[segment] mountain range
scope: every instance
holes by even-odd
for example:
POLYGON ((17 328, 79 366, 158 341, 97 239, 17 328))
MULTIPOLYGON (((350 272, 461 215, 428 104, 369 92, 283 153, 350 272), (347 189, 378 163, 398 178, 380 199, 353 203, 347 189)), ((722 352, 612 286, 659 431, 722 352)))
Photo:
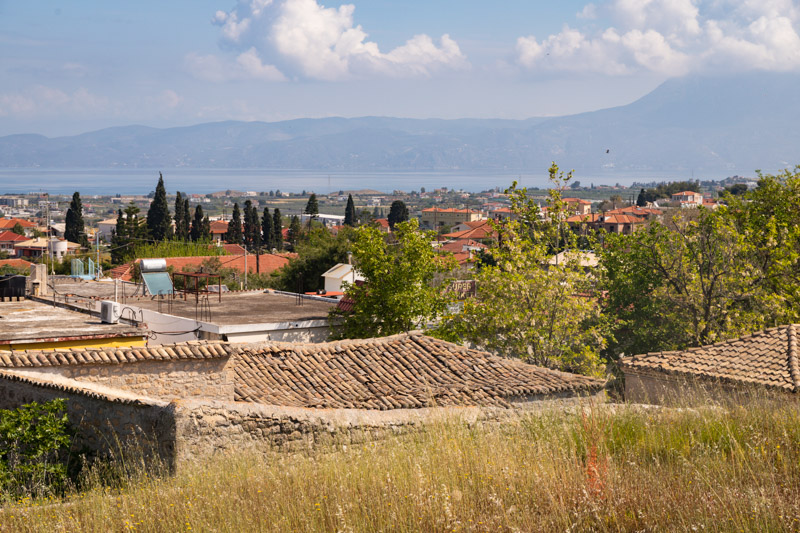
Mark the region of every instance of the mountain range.
POLYGON ((696 76, 668 80, 650 93, 628 105, 568 116, 515 120, 483 119, 410 119, 381 117, 301 119, 269 123, 228 121, 161 129, 142 126, 115 127, 73 136, 50 138, 34 134, 0 136, 0 168, 257 168, 326 170, 330 171, 527 170, 543 171, 552 161, 583 172, 612 171, 697 171, 723 173, 751 173, 755 169, 780 169, 800 163, 800 75, 788 74, 750 74, 724 77, 696 76))

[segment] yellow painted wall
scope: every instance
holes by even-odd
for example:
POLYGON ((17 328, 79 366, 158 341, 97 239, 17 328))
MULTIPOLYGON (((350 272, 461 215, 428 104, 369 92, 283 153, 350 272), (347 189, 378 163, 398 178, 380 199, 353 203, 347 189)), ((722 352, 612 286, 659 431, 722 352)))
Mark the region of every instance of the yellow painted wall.
POLYGON ((52 342, 37 342, 14 344, 4 344, 0 345, 0 351, 45 350, 49 350, 71 348, 93 348, 142 347, 146 346, 145 338, 136 336, 134 337, 116 337, 95 339, 75 340, 52 342))

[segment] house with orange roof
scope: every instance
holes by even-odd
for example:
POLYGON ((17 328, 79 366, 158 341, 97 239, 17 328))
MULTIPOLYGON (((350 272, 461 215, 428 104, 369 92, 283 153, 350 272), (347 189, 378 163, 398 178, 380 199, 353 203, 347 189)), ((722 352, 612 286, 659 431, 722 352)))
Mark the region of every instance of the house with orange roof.
POLYGON ((574 215, 587 215, 591 213, 591 202, 583 199, 569 197, 567 198, 562 198, 562 200, 566 205, 568 213, 574 215))
POLYGON ((453 231, 442 236, 452 240, 469 240, 482 241, 497 238, 497 233, 488 220, 483 220, 481 221, 466 223, 464 224, 469 224, 466 229, 459 231, 453 231))
POLYGON ((211 221, 210 226, 210 230, 211 234, 212 242, 219 244, 224 241, 224 236, 228 230, 228 222, 221 220, 217 220, 215 221, 211 221))
POLYGON ((20 235, 8 230, 0 231, 0 252, 5 252, 14 257, 17 253, 15 248, 15 244, 29 240, 27 236, 20 235))
POLYGON ((703 204, 703 195, 700 193, 692 191, 683 191, 671 195, 671 200, 675 202, 679 202, 682 207, 696 207, 703 204))
POLYGON ((0 219, 0 231, 10 231, 18 224, 22 227, 25 232, 25 235, 30 237, 36 229, 37 225, 29 220, 17 218, 8 218, 4 217, 0 219))

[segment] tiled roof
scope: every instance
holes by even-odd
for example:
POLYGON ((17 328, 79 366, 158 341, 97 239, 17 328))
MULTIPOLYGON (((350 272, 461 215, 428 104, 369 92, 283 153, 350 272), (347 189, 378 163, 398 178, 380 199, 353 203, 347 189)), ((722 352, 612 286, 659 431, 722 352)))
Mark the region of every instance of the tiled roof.
POLYGON ((800 356, 798 352, 798 325, 788 325, 769 329, 736 339, 682 351, 660 352, 622 358, 620 362, 622 369, 656 371, 677 375, 710 378, 733 383, 756 384, 787 391, 800 392, 800 356))
POLYGON ((148 347, 116 348, 81 348, 59 349, 49 351, 37 350, 31 350, 7 352, 0 351, 0 368, 11 368, 42 367, 93 364, 117 364, 156 360, 210 359, 228 357, 234 352, 228 343, 218 342, 190 341, 185 343, 148 347))
POLYGON ((442 236, 452 239, 488 239, 496 236, 496 232, 492 228, 488 220, 476 221, 481 223, 473 228, 462 231, 445 234, 442 236))
POLYGON ((489 248, 486 245, 470 239, 459 239, 452 242, 448 242, 440 246, 437 250, 444 252, 458 253, 462 253, 464 246, 475 248, 485 249, 489 248))
MULTIPOLYGON (((208 260, 214 257, 219 258, 222 268, 231 268, 243 273, 245 269, 245 255, 230 255, 228 256, 209 256, 187 257, 179 257, 165 258, 167 267, 173 267, 175 272, 181 272, 184 268, 199 269, 204 261, 208 260)), ((258 264, 255 254, 246 256, 247 270, 252 273, 256 271, 257 265, 260 273, 270 273, 287 265, 290 260, 285 257, 272 254, 261 254, 258 259, 258 264)))
POLYGON ((508 406, 515 399, 534 396, 577 395, 599 391, 604 386, 602 381, 584 376, 569 374, 530 365, 518 360, 507 359, 418 334, 410 333, 381 338, 310 344, 275 343, 256 348, 242 348, 237 356, 235 400, 296 407, 389 409, 463 405, 508 406))
POLYGON ((10 259, 0 260, 0 267, 4 266, 8 266, 19 269, 29 269, 33 263, 29 262, 25 260, 16 258, 17 259, 10 259))
POLYGON ((572 197, 565 197, 567 198, 562 198, 562 202, 563 201, 570 204, 591 205, 591 202, 586 200, 572 197))
POLYGON ((422 209, 422 212, 427 213, 448 213, 471 214, 480 214, 480 211, 468 209, 448 208, 443 208, 434 207, 430 208, 422 209))
POLYGON ((238 244, 233 244, 225 243, 220 246, 230 255, 245 255, 245 250, 242 246, 238 244))
POLYGON ((3 230, 5 231, 0 232, 0 241, 5 242, 13 242, 26 241, 30 239, 26 236, 17 234, 11 231, 7 231, 3 230))
POLYGON ((129 397, 123 391, 122 395, 112 395, 102 392, 96 390, 92 390, 96 385, 92 383, 78 382, 71 380, 58 380, 54 381, 48 380, 46 376, 39 377, 35 377, 28 375, 23 375, 12 372, 0 370, 0 379, 4 379, 56 390, 58 391, 111 402, 132 405, 152 405, 159 401, 137 399, 129 397))
POLYGON ((4 218, 0 218, 0 229, 9 229, 13 228, 16 224, 20 224, 21 227, 26 228, 35 228, 36 224, 27 220, 23 219, 15 218, 4 218))
POLYGON ((228 228, 228 222, 224 221, 212 221, 210 224, 210 232, 213 234, 223 234, 227 232, 228 228))

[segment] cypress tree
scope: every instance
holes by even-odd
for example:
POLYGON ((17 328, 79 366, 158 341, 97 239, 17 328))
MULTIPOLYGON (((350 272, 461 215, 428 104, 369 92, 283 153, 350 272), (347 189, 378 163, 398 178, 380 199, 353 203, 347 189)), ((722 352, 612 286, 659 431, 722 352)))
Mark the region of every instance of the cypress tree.
POLYGON ((290 243, 294 246, 296 246, 299 240, 301 233, 301 226, 300 222, 299 217, 295 215, 296 216, 292 216, 290 225, 289 230, 289 237, 290 243))
POLYGON ((397 223, 404 222, 409 220, 409 211, 405 203, 400 200, 395 200, 391 205, 388 217, 388 221, 390 228, 394 229, 394 227, 397 223))
POLYGON ((344 225, 351 226, 355 226, 356 222, 356 214, 354 202, 351 194, 349 194, 345 211, 344 225))
POLYGON ((262 243, 269 252, 274 248, 274 235, 272 215, 268 207, 265 206, 261 222, 262 230, 262 243))
POLYGON ((247 200, 245 203, 244 212, 244 242, 247 247, 254 250, 259 250, 261 243, 261 228, 257 210, 253 205, 251 200, 247 200))
POLYGON ((189 203, 188 196, 184 194, 183 217, 183 226, 185 234, 184 235, 184 241, 189 241, 190 233, 192 217, 189 203))
POLYGON ((195 209, 194 216, 191 226, 191 240, 197 242, 202 240, 203 234, 203 225, 204 217, 203 210, 201 205, 197 205, 195 209))
POLYGON ((243 239, 241 215, 238 203, 234 203, 231 221, 229 222, 227 231, 224 238, 226 242, 233 244, 242 244, 243 239))
POLYGON ((184 241, 188 240, 188 236, 189 228, 184 226, 185 219, 184 214, 184 204, 183 197, 180 191, 176 192, 175 211, 174 217, 175 223, 174 232, 175 230, 175 238, 180 241, 184 241))
POLYGON ((204 242, 211 242, 211 229, 210 220, 207 215, 203 218, 202 227, 201 240, 204 242))
POLYGON ((163 175, 159 172, 159 180, 155 192, 154 197, 147 214, 146 225, 151 238, 157 241, 162 241, 170 238, 172 234, 171 217, 167 201, 167 197, 163 179, 163 175))
POLYGON ((279 209, 275 208, 273 216, 273 243, 275 248, 280 251, 283 249, 283 227, 281 214, 279 209))
POLYGON ((315 218, 319 214, 319 210, 317 198, 315 193, 312 193, 310 196, 306 206, 303 212, 311 216, 311 218, 315 218))
POLYGON ((85 247, 88 247, 88 241, 85 230, 82 209, 82 204, 79 192, 75 191, 73 195, 72 200, 66 214, 64 238, 68 241, 80 244, 85 247))

